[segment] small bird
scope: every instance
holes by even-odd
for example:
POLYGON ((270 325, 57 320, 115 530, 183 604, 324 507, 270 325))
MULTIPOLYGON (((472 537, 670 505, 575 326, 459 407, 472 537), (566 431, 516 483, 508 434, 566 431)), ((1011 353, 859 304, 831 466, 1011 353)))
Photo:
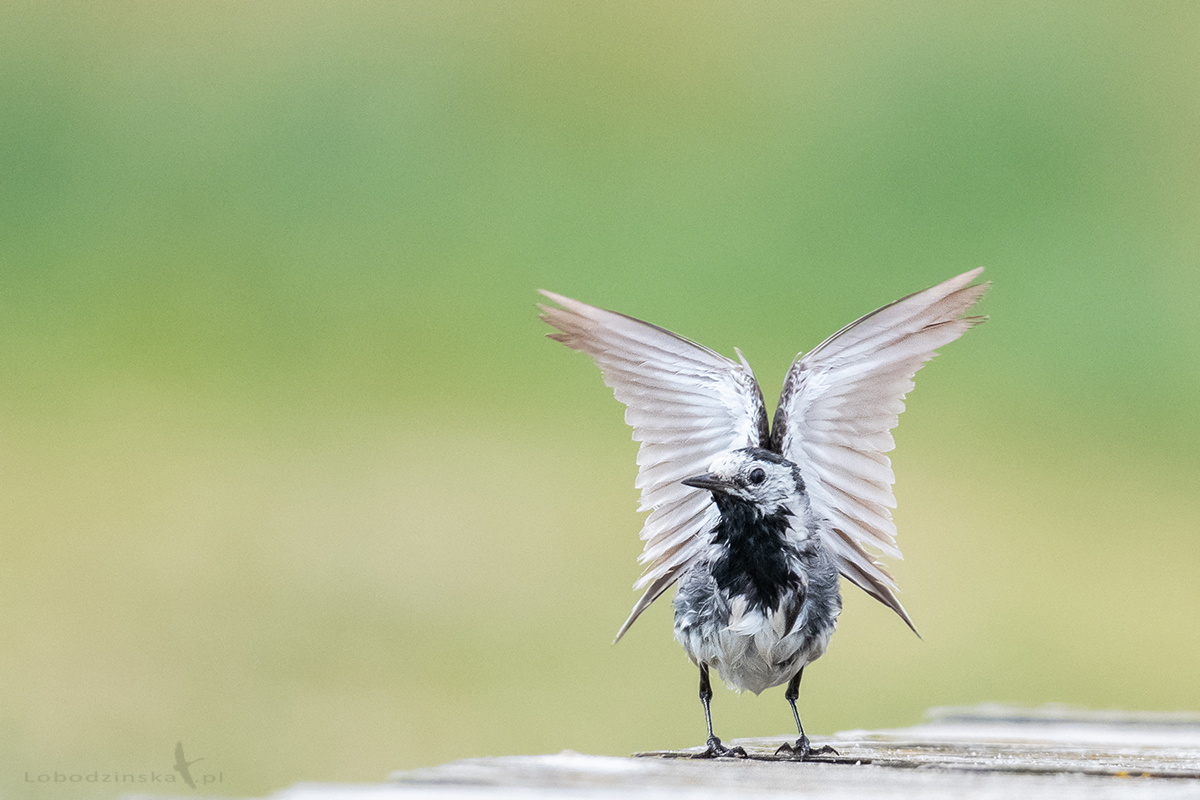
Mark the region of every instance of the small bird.
POLYGON ((972 283, 982 267, 897 301, 857 319, 791 363, 771 425, 755 375, 739 349, 737 362, 665 329, 546 291, 540 292, 558 306, 538 305, 542 319, 558 331, 547 336, 594 358, 640 443, 636 487, 642 490, 639 511, 650 511, 640 535, 646 543, 639 561, 648 567, 634 587, 645 591, 616 635, 615 644, 649 605, 676 583, 674 634, 700 672, 700 695, 708 730, 707 748, 695 757, 747 757, 742 747, 727 748, 712 731, 710 670, 715 668, 730 689, 758 693, 782 683, 800 736, 780 747, 776 755, 801 761, 833 749, 812 749, 795 705, 804 668, 824 653, 841 609, 839 574, 891 609, 916 633, 916 629, 894 592, 898 587, 877 556, 900 558, 892 516, 894 476, 886 452, 895 448, 892 434, 917 371, 949 343, 986 318, 963 316, 989 285, 972 283))
POLYGON ((176 762, 173 769, 179 773, 190 788, 196 788, 192 777, 190 773, 190 766, 204 758, 189 761, 185 759, 182 742, 178 741, 175 750, 175 758, 176 762))

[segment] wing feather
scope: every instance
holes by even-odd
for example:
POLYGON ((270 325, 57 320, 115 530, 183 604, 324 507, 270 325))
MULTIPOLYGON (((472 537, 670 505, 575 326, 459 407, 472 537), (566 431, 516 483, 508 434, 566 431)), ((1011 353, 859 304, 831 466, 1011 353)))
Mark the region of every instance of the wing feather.
POLYGON ((799 465, 814 511, 828 523, 820 528, 822 541, 833 554, 843 575, 897 613, 915 631, 912 621, 895 595, 896 583, 873 553, 902 558, 895 544, 896 529, 889 510, 896 505, 892 489, 894 476, 886 453, 895 447, 892 435, 917 370, 936 355, 936 349, 953 341, 986 318, 963 316, 986 290, 988 283, 971 285, 983 269, 976 269, 885 306, 851 323, 806 354, 796 357, 785 379, 770 438, 771 448, 799 465))
POLYGON ((640 536, 646 543, 640 560, 647 568, 634 587, 645 591, 618 632, 617 641, 650 604, 664 593, 705 550, 719 514, 709 492, 681 485, 679 480, 707 471, 713 459, 723 451, 764 444, 768 436, 767 416, 758 384, 740 352, 738 362, 659 327, 549 292, 541 293, 558 306, 539 305, 542 319, 558 331, 547 336, 592 357, 618 400, 626 405, 625 421, 633 427, 633 439, 641 443, 637 459, 639 472, 634 485, 642 491, 638 510, 650 510, 640 536))

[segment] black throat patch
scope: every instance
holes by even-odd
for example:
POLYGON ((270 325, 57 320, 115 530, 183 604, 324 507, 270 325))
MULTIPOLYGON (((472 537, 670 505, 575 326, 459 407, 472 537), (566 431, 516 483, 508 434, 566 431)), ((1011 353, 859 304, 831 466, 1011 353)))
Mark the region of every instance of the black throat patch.
POLYGON ((799 555, 786 539, 790 516, 785 510, 761 517, 750 502, 714 492, 714 499, 722 516, 714 531, 714 543, 725 545, 725 552, 712 563, 712 575, 718 586, 732 597, 743 595, 751 608, 756 607, 766 612, 778 607, 781 597, 789 591, 795 592, 798 599, 802 597, 802 586, 798 577, 789 569, 788 559, 799 555))

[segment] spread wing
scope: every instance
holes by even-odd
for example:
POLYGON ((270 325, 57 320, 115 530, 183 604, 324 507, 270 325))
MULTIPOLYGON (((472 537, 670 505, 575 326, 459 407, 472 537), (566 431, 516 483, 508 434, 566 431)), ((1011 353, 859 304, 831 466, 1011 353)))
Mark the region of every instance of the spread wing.
POLYGON ((785 381, 771 433, 771 448, 799 465, 815 513, 830 522, 830 529, 822 529, 822 539, 837 560, 841 574, 894 611, 915 631, 915 627, 894 593, 896 583, 870 549, 901 559, 890 509, 896 506, 892 490, 894 476, 886 452, 895 448, 891 432, 904 408, 904 397, 914 386, 913 375, 936 354, 935 349, 955 340, 986 317, 962 317, 984 292, 988 284, 970 285, 983 268, 979 268, 887 305, 853 322, 792 363, 785 381))
POLYGON ((707 471, 715 456, 729 450, 763 445, 769 433, 762 395, 751 369, 739 352, 739 364, 701 345, 637 319, 598 308, 546 291, 540 292, 561 307, 539 306, 543 320, 560 331, 547 336, 593 357, 616 398, 626 405, 625 421, 634 428, 633 438, 641 443, 637 459, 639 470, 635 485, 641 490, 640 511, 651 510, 640 535, 646 543, 639 561, 648 566, 634 587, 647 589, 617 633, 616 641, 654 600, 667 590, 704 550, 719 515, 708 491, 687 487, 678 481, 707 471))

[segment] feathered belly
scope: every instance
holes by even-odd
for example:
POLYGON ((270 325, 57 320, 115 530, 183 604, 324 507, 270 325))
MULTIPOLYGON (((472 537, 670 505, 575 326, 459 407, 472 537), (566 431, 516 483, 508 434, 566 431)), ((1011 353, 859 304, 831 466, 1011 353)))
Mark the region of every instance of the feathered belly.
POLYGON ((794 604, 798 598, 785 597, 775 609, 748 608, 740 598, 728 603, 719 591, 701 602, 681 589, 676 598, 675 635, 693 662, 715 668, 728 687, 737 691, 749 690, 757 694, 766 689, 786 682, 802 668, 823 654, 833 630, 833 624, 812 624, 817 621, 808 619, 807 608, 789 612, 789 600, 794 604))

